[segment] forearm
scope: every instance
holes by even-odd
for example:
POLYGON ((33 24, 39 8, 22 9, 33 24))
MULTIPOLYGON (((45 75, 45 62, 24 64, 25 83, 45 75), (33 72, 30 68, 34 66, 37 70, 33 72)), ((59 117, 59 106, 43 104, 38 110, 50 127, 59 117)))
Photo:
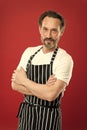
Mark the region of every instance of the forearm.
POLYGON ((46 84, 42 84, 36 83, 28 79, 25 81, 25 86, 28 90, 32 91, 30 92, 34 94, 33 95, 38 97, 39 98, 46 100, 48 97, 46 96, 49 96, 45 94, 49 91, 48 90, 46 84))
POLYGON ((31 95, 33 94, 28 90, 30 89, 28 89, 22 85, 20 85, 14 82, 12 82, 11 85, 13 90, 14 90, 22 94, 31 95))
POLYGON ((24 85, 34 96, 38 96, 37 97, 42 99, 45 100, 51 101, 57 98, 61 91, 62 92, 64 88, 64 85, 61 85, 60 82, 58 87, 55 82, 55 85, 49 86, 46 84, 39 84, 32 81, 28 79, 26 79, 25 83, 24 81, 24 85))
POLYGON ((56 80, 56 82, 55 82, 55 78, 51 77, 53 76, 49 77, 49 78, 46 84, 42 84, 36 83, 27 78, 25 71, 24 72, 23 68, 18 69, 20 70, 15 70, 12 76, 12 79, 13 83, 16 83, 16 85, 12 85, 15 90, 20 92, 24 94, 30 94, 35 96, 41 99, 42 99, 46 100, 51 101, 57 98, 60 93, 60 91, 61 93, 66 85, 63 81, 59 80, 56 80))

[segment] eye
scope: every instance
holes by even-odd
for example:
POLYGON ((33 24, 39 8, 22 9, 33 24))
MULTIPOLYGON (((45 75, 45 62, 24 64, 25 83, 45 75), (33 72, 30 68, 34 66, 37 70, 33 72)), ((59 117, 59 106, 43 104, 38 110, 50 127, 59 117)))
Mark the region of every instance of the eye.
POLYGON ((45 26, 43 29, 43 31, 47 31, 48 30, 45 26))
POLYGON ((52 33, 57 33, 57 29, 52 29, 52 31, 51 29, 52 33))

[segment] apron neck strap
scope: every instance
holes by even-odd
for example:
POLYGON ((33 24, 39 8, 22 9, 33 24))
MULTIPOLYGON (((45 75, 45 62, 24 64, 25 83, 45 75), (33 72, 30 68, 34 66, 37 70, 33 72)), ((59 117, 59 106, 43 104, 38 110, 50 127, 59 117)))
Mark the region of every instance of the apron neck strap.
POLYGON ((54 51, 54 52, 51 59, 50 64, 52 64, 56 56, 58 50, 58 46, 54 51))

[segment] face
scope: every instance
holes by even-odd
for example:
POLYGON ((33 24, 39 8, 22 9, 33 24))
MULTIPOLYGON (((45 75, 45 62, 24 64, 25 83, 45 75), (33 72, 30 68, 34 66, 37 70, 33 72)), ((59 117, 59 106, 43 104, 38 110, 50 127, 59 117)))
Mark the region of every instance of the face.
POLYGON ((60 29, 60 20, 56 19, 58 18, 45 17, 43 21, 42 22, 42 26, 39 27, 40 34, 41 36, 41 40, 45 48, 46 47, 48 49, 55 49, 56 48, 61 35, 62 35, 62 31, 60 29))

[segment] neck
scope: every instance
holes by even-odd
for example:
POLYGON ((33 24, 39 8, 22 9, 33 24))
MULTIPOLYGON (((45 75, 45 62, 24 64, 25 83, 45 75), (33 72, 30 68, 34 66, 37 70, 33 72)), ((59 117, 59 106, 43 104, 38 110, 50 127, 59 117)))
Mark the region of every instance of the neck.
POLYGON ((47 48, 43 45, 42 51, 44 52, 42 53, 49 53, 53 51, 58 47, 56 46, 53 48, 49 49, 47 48))

